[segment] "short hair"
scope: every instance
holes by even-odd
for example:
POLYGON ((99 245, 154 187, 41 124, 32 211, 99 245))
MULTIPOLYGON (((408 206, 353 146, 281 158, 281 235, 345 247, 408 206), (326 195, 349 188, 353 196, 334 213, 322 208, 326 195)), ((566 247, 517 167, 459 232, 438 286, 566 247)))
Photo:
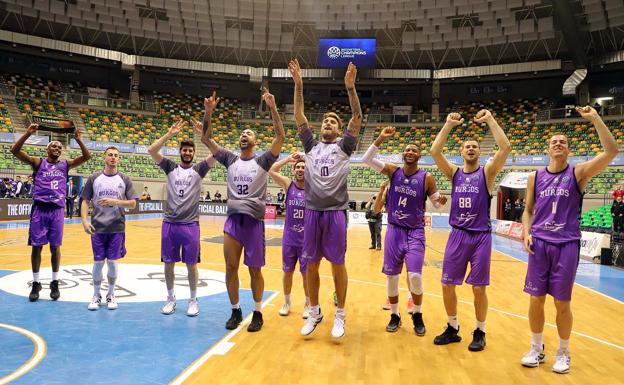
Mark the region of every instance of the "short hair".
POLYGON ((191 148, 195 149, 195 145, 194 141, 190 140, 182 140, 180 144, 180 149, 182 149, 184 147, 193 147, 191 148))
POLYGON ((300 159, 294 163, 292 167, 293 169, 294 171, 294 169, 298 164, 303 162, 305 166, 305 160, 302 158, 300 159))
POLYGON ((343 124, 342 120, 338 114, 334 112, 328 112, 323 115, 323 119, 328 118, 326 117, 331 117, 337 120, 339 128, 340 129, 342 129, 343 124))
POLYGON ((105 154, 107 151, 112 149, 113 150, 117 150, 115 151, 120 152, 120 150, 115 146, 111 146, 107 147, 104 151, 105 154))
POLYGON ((54 143, 58 143, 62 148, 63 146, 63 145, 60 141, 56 140, 54 140, 50 141, 46 146, 46 150, 47 149, 54 143))
POLYGON ((564 133, 560 132, 556 132, 556 133, 551 134, 549 140, 553 138, 555 136, 564 136, 568 141, 568 136, 564 133))
POLYGON ((414 146, 419 153, 421 153, 420 145, 417 143, 411 142, 413 143, 408 143, 405 148, 406 150, 408 146, 414 146))

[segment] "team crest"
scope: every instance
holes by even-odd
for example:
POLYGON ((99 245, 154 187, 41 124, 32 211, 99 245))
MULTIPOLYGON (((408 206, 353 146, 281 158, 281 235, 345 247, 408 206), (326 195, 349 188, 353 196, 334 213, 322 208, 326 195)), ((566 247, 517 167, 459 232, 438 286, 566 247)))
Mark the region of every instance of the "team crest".
POLYGON ((412 179, 411 182, 411 184, 415 185, 418 184, 418 180, 416 179, 412 179))
POLYGON ((474 181, 478 181, 479 179, 479 175, 474 175, 473 178, 474 181))
POLYGON ((569 176, 565 176, 562 178, 562 182, 565 183, 567 183, 570 179, 570 177, 569 176))
POLYGON ((409 179, 404 179, 404 184, 409 184, 409 179))

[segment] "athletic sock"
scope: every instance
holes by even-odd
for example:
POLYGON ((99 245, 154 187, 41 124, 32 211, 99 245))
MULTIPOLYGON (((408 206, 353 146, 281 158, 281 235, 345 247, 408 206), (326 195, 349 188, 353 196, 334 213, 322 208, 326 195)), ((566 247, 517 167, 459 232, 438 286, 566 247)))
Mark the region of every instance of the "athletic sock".
POLYGON ((231 308, 234 309, 240 309, 240 304, 238 303, 231 305, 231 308))
POLYGON ((336 311, 336 318, 339 318, 344 320, 346 316, 346 313, 344 308, 337 308, 336 311))
POLYGON ((543 333, 532 333, 532 344, 540 350, 542 350, 543 346, 543 333))
POLYGON ((285 303, 286 303, 290 304, 291 302, 291 296, 289 293, 288 295, 284 295, 284 299, 285 303))
POLYGON ((39 273, 37 272, 38 273, 33 272, 33 281, 35 282, 39 282, 39 273))
POLYGON ((58 280, 58 272, 54 272, 53 270, 52 275, 52 280, 58 280))
POLYGON ((416 313, 422 313, 421 308, 422 310, 422 305, 414 305, 413 312, 416 313))
POLYGON ((565 340, 564 339, 560 339, 559 348, 561 350, 569 350, 569 344, 570 340, 569 339, 565 340))
POLYGON ((398 302, 393 304, 391 302, 391 305, 390 303, 391 309, 392 314, 399 314, 399 306, 398 302))
POLYGON ((459 316, 455 315, 453 316, 448 316, 448 322, 455 330, 459 330, 458 317, 459 316))
POLYGON ((168 296, 171 297, 175 297, 174 290, 175 289, 167 289, 168 296))
POLYGON ((485 333, 486 331, 486 322, 484 321, 482 322, 477 320, 476 323, 476 328, 481 330, 481 331, 485 333))
POLYGON ((262 302, 255 302, 254 305, 254 311, 256 311, 261 312, 262 308, 262 302))

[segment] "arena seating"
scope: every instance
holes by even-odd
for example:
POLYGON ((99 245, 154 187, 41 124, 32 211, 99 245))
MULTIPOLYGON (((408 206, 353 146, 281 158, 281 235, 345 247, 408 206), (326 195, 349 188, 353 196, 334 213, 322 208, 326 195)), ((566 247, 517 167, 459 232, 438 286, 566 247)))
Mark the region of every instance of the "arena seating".
POLYGON ((1 97, 0 99, 0 132, 8 133, 13 131, 13 127, 11 119, 9 113, 1 97))
POLYGON ((581 218, 581 226, 582 230, 589 231, 600 231, 602 232, 610 230, 612 227, 613 221, 611 215, 611 205, 609 204, 582 213, 581 218))

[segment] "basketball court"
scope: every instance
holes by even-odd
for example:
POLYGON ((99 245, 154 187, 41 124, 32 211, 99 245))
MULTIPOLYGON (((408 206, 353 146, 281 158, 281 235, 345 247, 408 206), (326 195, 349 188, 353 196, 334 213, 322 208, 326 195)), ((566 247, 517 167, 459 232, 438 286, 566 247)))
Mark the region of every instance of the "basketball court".
POLYGON ((396 334, 384 331, 390 315, 380 307, 386 299, 385 277, 381 272, 382 252, 368 249, 370 238, 367 225, 354 225, 349 227, 347 258, 349 276, 346 337, 338 343, 331 340, 330 331, 334 310, 332 299, 333 283, 327 262, 321 265, 321 306, 326 318, 311 339, 303 339, 299 332, 302 325, 303 295, 300 275, 294 275, 292 312, 287 318, 277 315, 283 299, 281 291, 281 220, 266 221, 267 261, 265 269, 264 327, 258 334, 245 332, 253 308, 248 273, 241 267, 241 305, 246 321, 231 333, 223 327, 231 311, 225 287, 222 236, 224 217, 201 216, 201 252, 199 296, 201 314, 193 318, 185 316, 188 293, 184 265, 176 282, 177 312, 167 317, 159 312, 166 295, 162 265, 159 260, 161 215, 132 216, 127 223, 127 257, 122 261, 116 291, 120 306, 115 312, 103 307, 93 313, 86 309, 92 294, 91 278, 92 258, 89 238, 77 220, 66 220, 61 269, 61 299, 57 302, 49 301, 49 252, 44 248, 41 301, 29 303, 30 248, 26 246, 28 222, 3 223, 0 232, 0 301, 3 311, 0 316, 0 385, 12 381, 17 384, 95 383, 194 384, 214 383, 249 384, 316 384, 320 383, 391 384, 413 382, 437 384, 542 383, 575 384, 623 384, 621 367, 624 357, 624 336, 620 329, 624 304, 624 271, 580 260, 572 304, 575 316, 571 350, 573 364, 570 375, 559 375, 550 371, 558 341, 552 300, 547 300, 545 339, 547 363, 536 369, 522 368, 519 361, 529 347, 530 339, 527 316, 528 296, 522 292, 527 259, 520 242, 494 235, 486 350, 472 354, 467 348, 475 324, 471 289, 465 285, 458 288, 461 343, 435 347, 432 340, 446 325, 440 282, 442 256, 448 234, 445 217, 434 217, 432 229, 427 228, 427 250, 424 270, 425 292, 423 311, 427 332, 425 337, 416 337, 405 307, 407 292, 404 278, 400 298, 403 325, 396 334))

